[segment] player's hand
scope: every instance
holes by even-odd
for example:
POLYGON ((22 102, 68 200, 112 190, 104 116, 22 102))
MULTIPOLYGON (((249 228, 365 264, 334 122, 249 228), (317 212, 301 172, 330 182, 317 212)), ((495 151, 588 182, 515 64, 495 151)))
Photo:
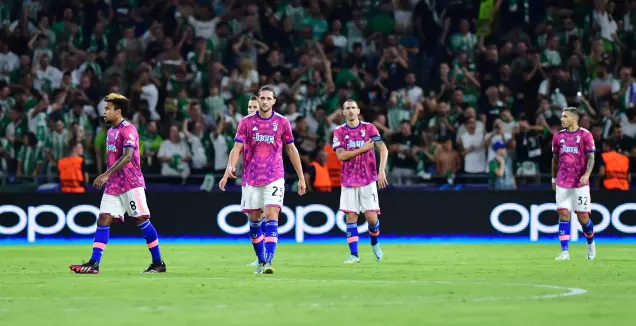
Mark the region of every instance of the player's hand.
POLYGON ((589 175, 584 174, 580 179, 579 182, 580 185, 587 185, 589 182, 589 175))
POLYGON ((305 194, 306 192, 306 186, 305 181, 304 179, 300 179, 298 183, 298 194, 301 196, 305 194))
POLYGON ((378 175, 378 184, 380 189, 383 189, 387 187, 388 185, 386 174, 384 171, 380 171, 380 172, 378 175))
POLYGON ((236 177, 235 172, 236 168, 232 166, 228 165, 228 167, 226 169, 226 175, 230 177, 231 178, 235 179, 236 177))
POLYGON ((361 148, 363 154, 364 153, 370 150, 372 150, 374 146, 374 142, 372 140, 368 140, 361 148))
POLYGON ((102 174, 94 180, 93 185, 95 187, 98 189, 101 189, 106 182, 108 181, 109 177, 110 176, 106 174, 102 174))
POLYGON ((224 177, 220 180, 219 184, 219 188, 223 191, 225 191, 225 187, 227 183, 227 178, 226 176, 222 176, 224 177))

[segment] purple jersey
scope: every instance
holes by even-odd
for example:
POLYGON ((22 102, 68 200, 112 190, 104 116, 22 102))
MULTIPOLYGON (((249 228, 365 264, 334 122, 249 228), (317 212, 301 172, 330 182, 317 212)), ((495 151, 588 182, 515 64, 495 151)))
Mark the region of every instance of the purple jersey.
POLYGON ((290 144, 294 142, 289 121, 283 116, 277 113, 273 113, 271 117, 267 119, 261 118, 258 112, 247 116, 240 121, 235 138, 236 141, 244 144, 243 155, 243 162, 242 185, 247 185, 260 187, 265 186, 277 180, 284 178, 284 172, 282 156, 282 152, 283 144, 290 144))
MULTIPOLYGON (((365 186, 374 182, 377 180, 376 160, 374 150, 370 150, 343 162, 341 173, 341 185, 349 187, 356 187, 365 186)), ((350 127, 346 124, 339 126, 334 130, 333 149, 342 148, 347 151, 352 151, 364 146, 365 143, 370 140, 377 141, 382 141, 377 128, 372 124, 364 122, 360 122, 358 126, 354 128, 350 127)))
POLYGON ((587 153, 595 152, 595 146, 592 134, 587 130, 583 128, 579 128, 576 132, 570 132, 565 129, 558 132, 553 136, 552 147, 552 153, 558 155, 558 168, 556 184, 560 187, 565 188, 578 188, 588 185, 579 183, 580 178, 584 175, 587 169, 587 153))
POLYGON ((107 168, 111 168, 115 163, 123 154, 124 148, 133 148, 134 150, 131 161, 118 171, 112 174, 106 184, 105 189, 105 194, 116 195, 124 193, 132 189, 145 186, 144 178, 140 168, 139 139, 137 131, 133 124, 124 120, 116 127, 111 127, 107 132, 106 148, 107 156, 107 168))

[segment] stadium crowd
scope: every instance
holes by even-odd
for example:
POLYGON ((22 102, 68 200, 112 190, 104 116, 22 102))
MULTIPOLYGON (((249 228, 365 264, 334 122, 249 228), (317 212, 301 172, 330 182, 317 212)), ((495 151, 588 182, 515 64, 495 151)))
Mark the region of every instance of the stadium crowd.
POLYGON ((389 182, 395 185, 430 183, 489 183, 496 189, 514 189, 518 183, 534 183, 550 173, 552 135, 559 130, 562 108, 575 105, 584 113, 579 124, 593 133, 598 154, 595 173, 603 169, 602 151, 614 151, 631 159, 631 172, 636 161, 636 82, 633 68, 636 63, 636 1, 578 0, 392 0, 271 0, 267 1, 217 0, 110 0, 0 1, 0 172, 4 181, 17 186, 56 180, 58 160, 71 155, 83 155, 87 171, 93 176, 104 171, 106 129, 102 119, 105 95, 114 91, 130 98, 135 112, 129 117, 138 128, 143 169, 149 182, 200 182, 206 174, 220 175, 225 168, 238 121, 247 114, 248 101, 263 84, 273 86, 277 97, 276 110, 291 121, 297 146, 311 178, 315 178, 314 161, 337 171, 330 146, 333 129, 344 122, 339 109, 346 98, 358 100, 364 119, 377 127, 390 150, 389 182))

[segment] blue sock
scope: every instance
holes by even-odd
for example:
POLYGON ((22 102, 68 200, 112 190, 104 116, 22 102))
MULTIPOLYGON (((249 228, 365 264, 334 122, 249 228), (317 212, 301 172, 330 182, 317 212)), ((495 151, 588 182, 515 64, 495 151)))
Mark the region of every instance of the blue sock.
POLYGON ((347 226, 347 239, 350 250, 351 255, 358 257, 358 244, 359 236, 358 232, 357 223, 348 223, 347 226))
POLYGON ((109 240, 110 226, 102 226, 98 225, 95 234, 94 238, 92 254, 91 259, 91 263, 100 263, 104 250, 109 240))
POLYGON ((262 216, 260 222, 261 234, 265 234, 266 231, 265 227, 266 223, 266 219, 265 216, 262 216))
POLYGON ((586 238, 588 244, 591 244, 594 240, 594 227, 593 223, 591 219, 588 219, 588 223, 586 225, 582 226, 584 234, 585 234, 586 238))
POLYGON ((561 243, 562 252, 563 251, 568 251, 569 247, 570 233, 571 226, 570 228, 570 221, 559 220, 559 239, 561 243))
POLYGON ((254 251, 260 263, 265 261, 265 253, 264 238, 262 230, 262 221, 254 222, 256 221, 249 221, 250 229, 250 237, 253 244, 254 251))
POLYGON ((371 245, 375 245, 378 243, 378 239, 380 232, 380 223, 378 219, 377 222, 373 225, 369 224, 369 232, 371 240, 371 245))
POLYGON ((278 236, 278 221, 272 220, 268 220, 265 224, 265 248, 266 254, 265 260, 270 262, 273 260, 276 248, 278 236))
POLYGON ((161 256, 158 239, 158 235, 156 230, 149 220, 147 220, 138 226, 141 231, 142 231, 150 252, 152 257, 153 262, 161 261, 161 256))

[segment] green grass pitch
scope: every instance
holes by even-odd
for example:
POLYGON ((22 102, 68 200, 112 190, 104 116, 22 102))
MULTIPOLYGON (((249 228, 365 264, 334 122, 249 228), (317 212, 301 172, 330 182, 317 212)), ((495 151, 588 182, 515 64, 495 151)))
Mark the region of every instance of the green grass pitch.
POLYGON ((515 326, 520 325, 636 325, 636 245, 597 245, 598 256, 596 261, 585 260, 585 245, 578 243, 571 246, 572 261, 554 261, 559 245, 475 245, 461 244, 383 245, 385 260, 379 263, 374 260, 368 244, 361 245, 361 265, 342 265, 348 254, 347 245, 307 244, 279 244, 275 261, 276 275, 252 275, 253 267, 246 267, 255 257, 249 242, 243 245, 190 245, 164 244, 161 248, 168 267, 167 274, 141 275, 151 259, 144 245, 110 245, 105 251, 100 275, 73 275, 68 269, 68 264, 80 262, 88 257, 91 245, 0 246, 0 326, 41 325, 55 326, 194 325, 459 325, 515 326))

